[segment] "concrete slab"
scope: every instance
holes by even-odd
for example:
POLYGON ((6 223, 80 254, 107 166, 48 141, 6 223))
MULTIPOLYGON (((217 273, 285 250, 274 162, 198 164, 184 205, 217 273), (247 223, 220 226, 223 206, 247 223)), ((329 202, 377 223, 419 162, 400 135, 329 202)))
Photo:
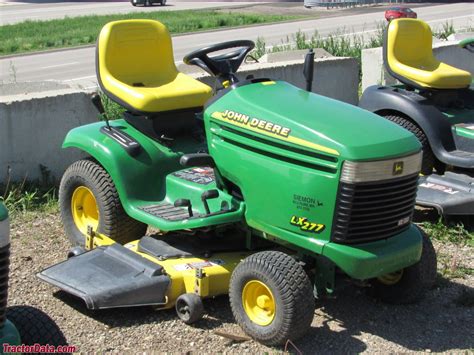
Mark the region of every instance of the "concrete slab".
MULTIPOLYGON (((275 63, 296 60, 303 60, 308 52, 308 50, 299 50, 289 51, 270 53, 266 54, 259 59, 259 63, 275 63)), ((315 59, 320 58, 328 58, 334 56, 329 53, 321 48, 314 49, 315 59)))
POLYGON ((21 82, 5 83, 0 86, 0 102, 5 101, 4 96, 25 95, 35 93, 41 93, 49 91, 62 90, 71 88, 68 84, 51 81, 47 81, 45 82, 21 82))
POLYGON ((460 41, 471 38, 474 38, 474 32, 466 32, 462 33, 455 33, 447 37, 448 41, 460 41))

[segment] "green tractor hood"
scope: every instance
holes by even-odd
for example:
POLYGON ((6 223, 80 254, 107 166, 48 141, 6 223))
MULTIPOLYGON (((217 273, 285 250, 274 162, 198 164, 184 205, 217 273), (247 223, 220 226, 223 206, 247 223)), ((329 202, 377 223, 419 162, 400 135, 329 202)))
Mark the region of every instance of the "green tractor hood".
POLYGON ((376 115, 352 105, 302 90, 288 83, 281 81, 267 81, 242 86, 225 92, 217 97, 206 109, 206 119, 215 120, 222 124, 261 139, 263 134, 269 140, 328 155, 337 156, 350 160, 367 160, 394 157, 412 153, 420 149, 417 139, 406 130, 376 115))

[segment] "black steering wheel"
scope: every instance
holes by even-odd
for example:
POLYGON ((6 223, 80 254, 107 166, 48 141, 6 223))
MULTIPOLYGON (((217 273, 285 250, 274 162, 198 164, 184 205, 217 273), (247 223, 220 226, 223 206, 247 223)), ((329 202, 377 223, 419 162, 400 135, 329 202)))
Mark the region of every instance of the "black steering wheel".
POLYGON ((255 43, 250 40, 235 40, 216 44, 191 52, 182 59, 185 64, 198 66, 210 74, 223 80, 229 80, 233 81, 235 78, 234 74, 235 74, 249 52, 255 47, 255 43), (216 56, 208 56, 211 53, 233 48, 238 48, 238 49, 216 56))

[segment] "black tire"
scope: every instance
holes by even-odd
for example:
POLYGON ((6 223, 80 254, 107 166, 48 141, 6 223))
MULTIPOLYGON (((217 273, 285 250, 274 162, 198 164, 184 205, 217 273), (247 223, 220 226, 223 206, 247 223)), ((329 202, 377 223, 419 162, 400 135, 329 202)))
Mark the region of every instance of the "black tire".
POLYGON ((165 6, 167 1, 165 0, 161 0, 160 4, 161 6, 165 6))
POLYGON ((437 260, 436 253, 430 239, 424 231, 419 228, 423 238, 422 253, 420 261, 413 265, 404 269, 401 274, 401 278, 394 284, 388 284, 384 283, 378 279, 371 280, 372 288, 372 295, 376 298, 391 304, 406 304, 413 303, 423 298, 426 291, 433 287, 436 281, 437 267, 437 260))
POLYGON ((22 344, 29 345, 39 344, 42 345, 51 345, 55 346, 64 345, 68 345, 64 335, 55 322, 47 314, 36 308, 28 306, 14 306, 7 308, 6 316, 16 327, 20 335, 22 344))
POLYGON ((180 320, 187 324, 192 324, 203 318, 204 312, 204 308, 201 297, 196 294, 191 293, 187 293, 179 296, 176 301, 175 305, 175 309, 180 320))
POLYGON ((108 236, 118 243, 124 244, 130 241, 138 239, 145 235, 147 227, 146 225, 129 217, 124 210, 119 198, 118 193, 110 176, 101 165, 90 159, 84 159, 74 163, 67 169, 62 178, 59 191, 59 201, 62 221, 67 235, 73 246, 85 246, 85 231, 81 232, 74 221, 72 213, 71 199, 75 190, 82 186, 88 188, 92 193, 97 203, 99 214, 98 232, 108 236))
POLYGON ((302 266, 290 256, 284 253, 275 251, 264 251, 252 255, 243 260, 236 268, 232 274, 229 291, 230 304, 236 321, 247 334, 256 340, 267 345, 283 345, 288 339, 295 340, 303 336, 310 327, 314 315, 315 303, 312 285, 302 266), (243 294, 244 288, 253 282, 262 283, 272 294, 274 301, 274 314, 270 324, 262 326, 251 320, 244 308, 243 294))
POLYGON ((420 142, 422 146, 423 153, 421 173, 425 175, 431 174, 435 165, 436 159, 429 144, 429 142, 425 134, 421 128, 409 119, 406 117, 394 114, 389 114, 382 116, 390 121, 395 123, 400 126, 406 129, 415 135, 420 142))

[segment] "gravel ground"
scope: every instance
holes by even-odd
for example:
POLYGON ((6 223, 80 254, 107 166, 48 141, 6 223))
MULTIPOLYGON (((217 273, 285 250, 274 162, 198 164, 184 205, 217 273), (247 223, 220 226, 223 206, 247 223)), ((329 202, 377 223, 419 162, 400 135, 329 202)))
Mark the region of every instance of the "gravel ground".
MULTIPOLYGON (((35 274, 48 266, 64 259, 69 246, 64 235, 58 214, 36 214, 21 217, 12 221, 12 260, 9 305, 26 304, 38 307, 49 314, 59 324, 71 345, 76 345, 81 353, 127 351, 140 352, 154 350, 162 352, 201 352, 208 353, 279 352, 285 348, 271 349, 250 340, 238 342, 216 335, 216 331, 234 334, 241 334, 240 328, 234 324, 227 297, 216 298, 205 302, 207 314, 196 326, 187 326, 177 320, 173 310, 155 311, 149 308, 120 309, 90 312, 80 302, 35 278, 35 274)), ((294 344, 303 354, 322 353, 345 353, 374 352, 393 353, 419 351, 446 352, 474 351, 474 279, 473 270, 474 266, 473 247, 434 242, 440 256, 438 268, 446 275, 454 275, 458 278, 449 278, 439 275, 436 286, 420 304, 405 306, 388 306, 371 299, 363 290, 350 285, 339 291, 336 298, 320 301, 309 333, 294 344)), ((287 350, 296 352, 291 345, 287 350)))

